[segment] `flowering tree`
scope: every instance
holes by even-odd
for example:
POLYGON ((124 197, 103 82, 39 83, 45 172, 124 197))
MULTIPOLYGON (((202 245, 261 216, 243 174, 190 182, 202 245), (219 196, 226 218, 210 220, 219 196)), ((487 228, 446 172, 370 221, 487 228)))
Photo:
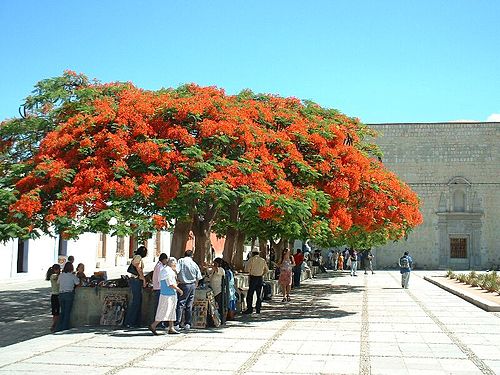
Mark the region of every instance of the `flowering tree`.
POLYGON ((0 128, 0 154, 3 194, 9 195, 2 208, 10 210, 7 221, 0 224, 0 237, 26 236, 53 230, 72 238, 86 231, 111 231, 116 234, 149 233, 175 223, 173 253, 178 256, 190 230, 195 234, 197 260, 201 262, 210 248, 209 234, 214 231, 226 237, 225 257, 230 261, 245 238, 309 238, 324 244, 373 245, 400 238, 421 222, 417 196, 376 159, 380 152, 365 139, 373 133, 357 120, 309 102, 269 95, 256 95, 249 91, 230 96, 218 88, 189 85, 154 92, 139 89, 129 83, 91 83, 84 77, 68 72, 62 77, 47 81, 52 84, 26 102, 37 110, 29 117, 5 121, 0 128), (32 123, 43 124, 41 131, 32 132, 32 123), (116 217, 119 223, 110 227, 110 217, 116 217), (34 142, 21 142, 33 136, 34 142))

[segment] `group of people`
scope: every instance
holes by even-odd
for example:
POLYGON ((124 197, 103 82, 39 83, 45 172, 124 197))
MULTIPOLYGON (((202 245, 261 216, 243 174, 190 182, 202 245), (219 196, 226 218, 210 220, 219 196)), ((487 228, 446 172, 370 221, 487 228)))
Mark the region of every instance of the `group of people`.
POLYGON ((354 249, 346 249, 342 252, 338 251, 338 252, 333 251, 329 252, 328 257, 329 261, 329 265, 333 270, 337 270, 341 271, 349 269, 351 276, 357 276, 357 272, 359 267, 360 266, 364 268, 364 273, 367 274, 369 270, 374 275, 373 262, 374 256, 371 249, 359 252, 354 249))
POLYGON ((51 332, 56 332, 69 329, 71 312, 73 304, 75 287, 80 286, 87 279, 84 272, 85 268, 83 263, 79 263, 75 273, 74 264, 74 256, 69 256, 67 260, 63 265, 56 263, 47 270, 46 276, 46 280, 51 282, 51 302, 52 324, 50 328, 51 332))
MULTIPOLYGON (((196 289, 203 278, 200 268, 193 258, 193 250, 186 250, 183 257, 178 260, 163 253, 159 257, 158 261, 154 268, 152 277, 153 289, 155 293, 155 319, 148 327, 154 335, 158 335, 157 329, 159 325, 164 326, 168 322, 168 334, 179 334, 181 329, 189 331, 192 325, 192 315, 196 289)), ((236 291, 234 285, 234 275, 230 266, 221 258, 216 258, 208 272, 209 282, 219 309, 219 315, 223 317, 224 295, 223 285, 228 285, 227 317, 233 317, 236 310, 236 291), (225 278, 226 283, 222 283, 225 278)), ((146 287, 146 278, 144 272, 143 258, 147 255, 147 249, 141 245, 137 250, 131 262, 133 269, 129 268, 130 274, 129 284, 132 294, 132 301, 128 309, 124 324, 126 328, 140 327, 142 298, 142 288, 146 287)))
MULTIPOLYGON (((182 328, 188 331, 192 324, 192 314, 196 288, 203 278, 200 268, 192 258, 194 253, 188 249, 179 260, 162 253, 153 271, 152 283, 155 294, 155 318, 148 328, 156 336, 158 325, 168 322, 168 334, 178 334, 181 328, 181 321, 185 322, 182 328)), ((74 290, 86 279, 84 265, 80 262, 75 273, 73 256, 69 256, 63 267, 59 264, 55 264, 47 270, 46 278, 51 284, 51 308, 53 317, 51 331, 55 332, 69 329, 70 318, 74 297, 74 290)), ((220 316, 234 317, 237 299, 233 272, 230 265, 221 258, 216 258, 208 273, 210 286, 213 291, 219 310, 220 316), (227 312, 223 310, 224 285, 228 286, 227 293, 228 297, 227 312), (224 277, 227 283, 223 283, 224 277)), ((143 260, 147 255, 147 249, 141 245, 136 251, 129 268, 129 285, 132 295, 132 300, 128 308, 124 323, 125 328, 139 327, 141 321, 142 289, 147 286, 143 260)), ((278 281, 283 295, 282 302, 291 302, 290 293, 292 286, 299 287, 302 270, 308 259, 299 248, 293 256, 289 248, 285 248, 276 264, 279 274, 278 281)), ((257 298, 255 309, 257 313, 261 312, 264 277, 269 271, 267 261, 259 255, 259 251, 254 251, 246 264, 246 270, 249 274, 249 287, 246 299, 247 307, 243 314, 253 314, 253 295, 256 294, 257 298)), ((356 276, 358 261, 364 261, 366 274, 368 269, 374 274, 372 263, 373 255, 369 249, 362 258, 355 249, 332 255, 335 270, 343 270, 345 265, 350 268, 351 276, 356 276)), ((398 262, 402 279, 401 283, 403 288, 408 288, 410 272, 413 266, 413 260, 406 251, 398 262)))

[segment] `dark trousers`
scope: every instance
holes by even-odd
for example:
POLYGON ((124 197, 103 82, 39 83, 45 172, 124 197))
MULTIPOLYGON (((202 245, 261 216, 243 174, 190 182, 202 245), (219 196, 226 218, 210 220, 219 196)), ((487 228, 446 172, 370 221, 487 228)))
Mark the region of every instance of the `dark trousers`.
POLYGON ((139 279, 135 278, 131 278, 129 281, 129 286, 131 290, 132 296, 132 300, 130 306, 128 307, 126 316, 124 324, 127 326, 133 326, 137 327, 140 326, 141 320, 142 296, 142 288, 143 282, 139 279))
POLYGON ((183 291, 183 295, 181 296, 178 295, 178 299, 176 309, 176 318, 175 325, 179 325, 182 320, 182 315, 184 312, 184 324, 189 324, 191 327, 192 321, 192 312, 195 294, 196 286, 194 282, 190 284, 179 284, 178 287, 183 291))
POLYGON ((61 311, 59 321, 56 331, 66 330, 70 328, 70 319, 72 307, 74 299, 74 292, 65 292, 59 294, 59 299, 61 311))
POLYGON ((295 287, 299 287, 300 286, 301 270, 302 267, 300 265, 298 266, 294 266, 293 269, 293 284, 295 287))
POLYGON ((256 309, 257 312, 260 312, 262 303, 262 296, 263 276, 255 276, 249 275, 249 287, 246 299, 247 307, 247 311, 253 311, 253 294, 255 293, 257 294, 256 309))

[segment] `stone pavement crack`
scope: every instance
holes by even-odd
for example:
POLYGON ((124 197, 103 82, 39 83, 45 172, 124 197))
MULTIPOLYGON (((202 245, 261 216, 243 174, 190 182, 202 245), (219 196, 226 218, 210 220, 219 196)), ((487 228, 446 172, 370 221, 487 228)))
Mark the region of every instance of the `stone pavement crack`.
MULTIPOLYGON (((65 347, 69 344, 68 343, 64 343, 66 344, 44 351, 40 352, 36 352, 36 353, 32 355, 13 362, 8 363, 3 365, 0 365, 0 369, 15 364, 37 357, 41 355, 46 354, 61 348, 65 347)), ((71 343, 71 345, 77 344, 91 339, 95 337, 93 336, 85 338, 71 343)))
MULTIPOLYGON (((404 289, 406 292, 417 304, 434 322, 449 338, 468 358, 468 359, 474 363, 483 374, 488 375, 495 375, 495 371, 494 371, 482 360, 466 345, 450 330, 448 329, 444 323, 439 320, 440 319, 431 312, 409 289, 404 289)), ((399 284, 399 280, 392 274, 391 275, 399 284)))
POLYGON ((289 320, 270 338, 257 350, 253 353, 251 357, 244 363, 233 373, 236 375, 243 374, 253 366, 258 360, 280 336, 288 329, 292 327, 295 323, 291 320, 289 320))
POLYGON ((360 349, 359 375, 367 375, 371 374, 371 369, 369 347, 369 330, 368 307, 368 292, 367 277, 368 276, 364 275, 364 286, 362 307, 361 326, 360 349))
POLYGON ((156 354, 161 351, 167 348, 184 340, 189 335, 183 335, 180 337, 176 338, 161 346, 150 350, 142 355, 138 356, 127 362, 119 366, 117 366, 104 374, 109 375, 115 374, 119 371, 126 368, 133 367, 136 363, 156 354))

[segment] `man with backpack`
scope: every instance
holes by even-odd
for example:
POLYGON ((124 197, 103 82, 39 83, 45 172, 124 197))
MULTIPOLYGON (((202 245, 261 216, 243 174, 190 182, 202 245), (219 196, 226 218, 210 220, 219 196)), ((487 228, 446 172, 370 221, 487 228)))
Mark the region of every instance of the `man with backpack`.
POLYGON ((411 257, 408 252, 409 251, 405 251, 403 256, 400 258, 398 263, 400 268, 400 272, 402 277, 401 282, 403 288, 407 289, 408 287, 409 279, 413 261, 411 257))

